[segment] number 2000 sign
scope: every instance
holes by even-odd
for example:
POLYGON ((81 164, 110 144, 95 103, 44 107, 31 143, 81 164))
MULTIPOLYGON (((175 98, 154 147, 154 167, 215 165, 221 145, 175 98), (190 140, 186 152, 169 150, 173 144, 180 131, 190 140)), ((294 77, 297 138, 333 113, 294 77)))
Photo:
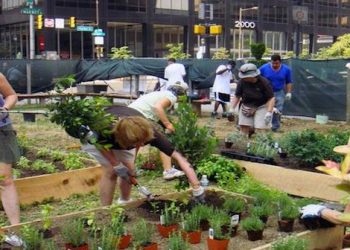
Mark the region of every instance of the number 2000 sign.
POLYGON ((235 27, 238 28, 252 28, 252 29, 256 27, 256 24, 253 22, 244 21, 240 22, 241 21, 235 21, 235 27))

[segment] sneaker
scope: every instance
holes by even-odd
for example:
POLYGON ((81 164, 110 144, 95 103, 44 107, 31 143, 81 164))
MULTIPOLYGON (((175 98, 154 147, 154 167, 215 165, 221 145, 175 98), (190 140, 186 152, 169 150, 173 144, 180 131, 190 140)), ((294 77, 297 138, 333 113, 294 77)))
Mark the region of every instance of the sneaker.
POLYGON ((129 203, 133 201, 133 199, 131 198, 127 200, 121 199, 123 198, 118 198, 117 203, 119 205, 124 205, 129 203))
POLYGON ((211 117, 215 117, 219 114, 216 112, 212 112, 211 115, 211 117))
POLYGON ((17 247, 19 247, 23 245, 23 241, 20 237, 15 234, 12 233, 11 235, 5 235, 5 239, 4 241, 12 246, 17 247))
POLYGON ((186 174, 182 171, 178 170, 174 168, 170 168, 172 169, 163 172, 163 178, 166 180, 170 180, 184 175, 186 174))
POLYGON ((194 197, 197 197, 203 195, 204 191, 205 191, 203 187, 201 186, 200 186, 196 189, 192 189, 192 193, 194 197))

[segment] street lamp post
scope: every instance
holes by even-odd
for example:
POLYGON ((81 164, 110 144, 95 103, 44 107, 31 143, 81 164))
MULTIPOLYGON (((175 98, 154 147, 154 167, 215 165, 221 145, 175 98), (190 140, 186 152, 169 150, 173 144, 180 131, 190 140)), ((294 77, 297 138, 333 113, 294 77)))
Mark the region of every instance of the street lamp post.
POLYGON ((244 11, 251 10, 258 10, 258 7, 256 6, 248 8, 240 8, 239 11, 239 29, 238 50, 239 50, 238 53, 239 58, 242 58, 242 47, 243 43, 242 32, 242 15, 244 11))

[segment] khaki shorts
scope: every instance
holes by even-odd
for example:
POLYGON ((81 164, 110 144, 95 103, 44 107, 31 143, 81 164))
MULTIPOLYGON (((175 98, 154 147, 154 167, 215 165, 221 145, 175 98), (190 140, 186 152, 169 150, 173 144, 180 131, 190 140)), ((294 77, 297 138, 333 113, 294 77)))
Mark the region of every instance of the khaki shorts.
MULTIPOLYGON (((110 162, 107 160, 95 146, 90 144, 83 144, 82 146, 82 150, 90 155, 103 166, 111 166, 110 162)), ((113 152, 117 161, 122 162, 129 162, 133 163, 135 159, 136 149, 126 150, 116 150, 112 149, 113 152)))
POLYGON ((265 105, 259 106, 255 113, 254 116, 250 117, 243 115, 241 109, 239 109, 239 119, 238 123, 239 125, 248 126, 258 129, 267 129, 271 128, 271 121, 267 126, 264 119, 267 112, 267 106, 265 105))

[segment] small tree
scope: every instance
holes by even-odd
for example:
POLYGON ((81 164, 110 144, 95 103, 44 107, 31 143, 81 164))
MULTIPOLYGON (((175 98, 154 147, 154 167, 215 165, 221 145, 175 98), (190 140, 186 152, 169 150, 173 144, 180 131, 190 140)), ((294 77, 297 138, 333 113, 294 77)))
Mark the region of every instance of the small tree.
POLYGON ((266 48, 265 44, 261 43, 252 43, 250 46, 251 52, 253 56, 254 56, 256 60, 261 60, 266 50, 266 48))
POLYGON ((230 58, 230 54, 229 50, 228 50, 224 47, 220 47, 214 54, 212 58, 213 59, 228 59, 230 58))
POLYGON ((184 53, 183 50, 183 43, 180 43, 176 44, 167 44, 166 47, 168 50, 168 55, 167 53, 166 58, 184 59, 186 59, 190 57, 190 54, 184 53))
POLYGON ((317 53, 315 57, 318 59, 338 58, 342 58, 342 57, 346 58, 350 57, 350 34, 346 34, 337 38, 337 41, 330 46, 325 48, 321 48, 317 53))
POLYGON ((129 59, 133 57, 132 55, 132 51, 130 50, 129 50, 128 46, 124 46, 119 48, 113 47, 111 50, 110 58, 113 59, 129 59))

